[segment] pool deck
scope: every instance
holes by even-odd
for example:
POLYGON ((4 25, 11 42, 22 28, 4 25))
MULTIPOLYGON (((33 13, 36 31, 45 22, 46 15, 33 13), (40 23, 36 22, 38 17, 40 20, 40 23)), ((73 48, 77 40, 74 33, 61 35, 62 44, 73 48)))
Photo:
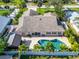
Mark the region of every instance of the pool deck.
POLYGON ((70 48, 71 48, 71 45, 66 37, 22 37, 23 42, 24 41, 26 41, 30 40, 31 42, 29 48, 29 49, 33 49, 34 45, 39 43, 37 42, 42 39, 47 40, 52 40, 57 39, 64 43, 70 48))

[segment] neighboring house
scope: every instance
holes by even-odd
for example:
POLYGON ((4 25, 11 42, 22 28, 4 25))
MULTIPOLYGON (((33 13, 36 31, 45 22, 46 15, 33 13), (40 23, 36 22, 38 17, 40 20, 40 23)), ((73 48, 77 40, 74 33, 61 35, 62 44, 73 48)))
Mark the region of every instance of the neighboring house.
POLYGON ((79 0, 75 0, 75 2, 79 3, 79 0))
POLYGON ((6 55, 2 55, 1 54, 0 59, 13 59, 12 56, 6 55))
POLYGON ((75 17, 74 19, 70 20, 70 23, 78 34, 79 32, 79 17, 75 17))
POLYGON ((14 34, 11 34, 9 38, 7 44, 8 42, 8 47, 12 48, 16 48, 20 45, 21 41, 21 36, 17 34, 13 33, 14 34))
POLYGON ((68 17, 65 18, 69 19, 71 25, 75 30, 78 34, 79 32, 79 13, 77 12, 73 12, 75 11, 71 12, 71 11, 67 13, 69 14, 65 15, 68 17))
POLYGON ((11 19, 7 17, 3 16, 0 16, 0 35, 1 37, 6 30, 7 28, 8 23, 9 24, 11 20, 11 19))
MULTIPOLYGON (((28 35, 33 36, 62 36, 64 31, 64 27, 63 29, 62 25, 59 25, 57 19, 56 15, 49 13, 48 13, 44 15, 35 15, 29 16, 31 15, 27 16, 24 16, 22 20, 21 19, 22 24, 21 22, 22 27, 21 25, 20 29, 17 30, 17 32, 21 32, 24 36, 30 36, 28 35)), ((33 13, 32 11, 31 13, 33 13)), ((35 14, 35 13, 34 12, 34 14, 35 14)))

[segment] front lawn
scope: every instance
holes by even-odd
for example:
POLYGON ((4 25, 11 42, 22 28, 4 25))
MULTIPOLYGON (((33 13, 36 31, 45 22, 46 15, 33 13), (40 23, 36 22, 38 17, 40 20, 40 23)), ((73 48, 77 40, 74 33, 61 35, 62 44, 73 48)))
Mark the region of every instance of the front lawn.
POLYGON ((0 10, 0 15, 5 16, 9 15, 12 11, 10 10, 0 10))
POLYGON ((79 12, 79 8, 70 8, 71 10, 79 12))
POLYGON ((54 8, 38 8, 37 11, 38 13, 43 15, 45 13, 50 12, 54 12, 54 8))

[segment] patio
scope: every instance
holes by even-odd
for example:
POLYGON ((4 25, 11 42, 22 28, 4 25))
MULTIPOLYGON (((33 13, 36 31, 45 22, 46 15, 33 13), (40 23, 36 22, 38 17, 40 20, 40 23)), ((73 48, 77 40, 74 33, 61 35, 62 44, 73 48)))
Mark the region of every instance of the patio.
POLYGON ((52 40, 57 39, 64 43, 69 47, 67 48, 71 48, 71 45, 66 37, 22 37, 22 41, 30 41, 29 49, 33 49, 34 45, 39 43, 37 42, 42 39, 47 40, 52 40))

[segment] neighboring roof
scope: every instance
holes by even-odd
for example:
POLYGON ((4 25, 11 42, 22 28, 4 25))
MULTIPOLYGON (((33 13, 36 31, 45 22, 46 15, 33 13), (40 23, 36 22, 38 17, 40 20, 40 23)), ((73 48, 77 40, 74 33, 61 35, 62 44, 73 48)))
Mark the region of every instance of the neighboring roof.
POLYGON ((10 44, 8 46, 18 47, 20 44, 21 40, 21 36, 17 34, 13 33, 15 34, 11 34, 7 43, 10 44))
POLYGON ((3 56, 0 56, 0 59, 12 59, 12 56, 5 55, 1 55, 3 56))
POLYGON ((38 15, 36 16, 25 16, 23 20, 22 19, 23 24, 22 25, 21 30, 23 33, 32 32, 49 32, 57 31, 61 32, 59 31, 64 31, 64 28, 60 25, 58 25, 56 16, 55 15, 47 16, 38 15))
POLYGON ((4 16, 0 16, 0 33, 2 33, 7 25, 10 21, 10 18, 4 16))
POLYGON ((29 13, 26 13, 30 16, 34 16, 39 14, 35 11, 31 9, 27 11, 29 13))

